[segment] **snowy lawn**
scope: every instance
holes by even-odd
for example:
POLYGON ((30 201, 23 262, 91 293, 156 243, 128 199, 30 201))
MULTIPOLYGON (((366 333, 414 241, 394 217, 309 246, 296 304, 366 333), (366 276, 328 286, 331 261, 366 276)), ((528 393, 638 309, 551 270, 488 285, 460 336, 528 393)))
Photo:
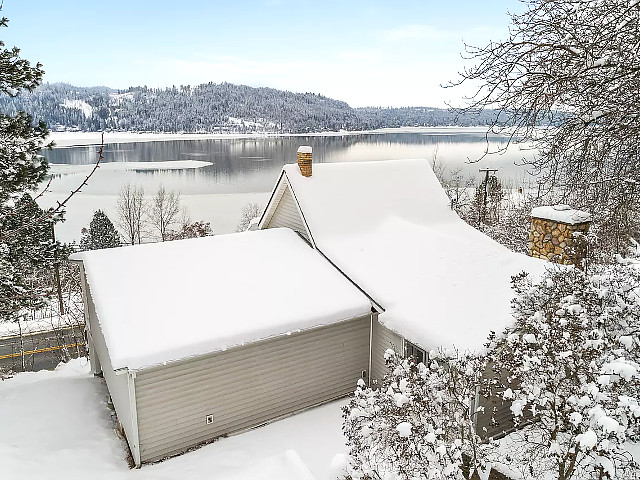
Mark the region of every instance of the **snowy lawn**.
POLYGON ((102 380, 91 376, 87 359, 78 359, 58 367, 56 371, 22 373, 0 383, 0 463, 7 478, 84 480, 88 478, 116 480, 214 479, 235 480, 250 478, 254 480, 323 480, 329 478, 330 463, 335 454, 347 452, 341 430, 341 407, 347 401, 338 401, 241 434, 222 439, 187 454, 136 470, 127 468, 125 442, 116 435, 110 412, 106 405, 107 391, 102 380))
MULTIPOLYGON (((180 198, 182 205, 188 208, 192 220, 209 222, 215 234, 233 233, 240 220, 242 209, 247 203, 258 203, 261 209, 268 201, 271 192, 258 192, 256 193, 207 194, 183 194, 180 198)), ((88 226, 95 211, 101 208, 114 223, 117 218, 116 209, 118 194, 101 194, 97 195, 80 192, 73 197, 69 202, 66 209, 65 221, 56 225, 56 237, 64 242, 80 241, 82 228, 88 226)), ((60 191, 44 194, 38 201, 41 207, 46 208, 55 205, 57 201, 62 201, 68 193, 60 191)))

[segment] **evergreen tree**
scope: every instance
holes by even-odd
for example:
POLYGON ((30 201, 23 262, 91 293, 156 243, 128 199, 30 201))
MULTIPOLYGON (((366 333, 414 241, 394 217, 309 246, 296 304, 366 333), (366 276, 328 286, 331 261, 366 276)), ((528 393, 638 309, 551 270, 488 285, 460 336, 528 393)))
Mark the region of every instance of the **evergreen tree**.
POLYGON ((42 210, 28 193, 24 193, 15 203, 14 208, 0 208, 0 229, 2 237, 0 244, 0 321, 18 320, 25 309, 36 309, 44 306, 52 292, 50 283, 41 281, 42 271, 51 272, 56 263, 68 255, 68 248, 52 240, 52 228, 57 219, 48 215, 46 211, 42 210))
MULTIPOLYGON (((62 207, 44 211, 40 209, 30 194, 46 176, 48 164, 37 152, 45 146, 46 126, 42 122, 34 125, 31 117, 22 111, 11 115, 0 113, 0 321, 18 320, 25 308, 37 308, 44 303, 51 290, 35 280, 36 274, 52 268, 54 264, 66 255, 66 249, 53 240, 52 229, 54 223, 62 219, 62 207)), ((0 92, 13 98, 22 90, 32 91, 41 81, 43 71, 39 63, 33 66, 26 60, 19 58, 19 48, 8 49, 0 40, 0 92)), ((7 26, 8 20, 3 17, 0 21, 0 28, 7 26)))
POLYGON ((97 210, 94 214, 88 229, 83 229, 83 233, 80 244, 81 250, 93 250, 107 248, 120 247, 121 245, 119 234, 111 221, 102 210, 97 210))

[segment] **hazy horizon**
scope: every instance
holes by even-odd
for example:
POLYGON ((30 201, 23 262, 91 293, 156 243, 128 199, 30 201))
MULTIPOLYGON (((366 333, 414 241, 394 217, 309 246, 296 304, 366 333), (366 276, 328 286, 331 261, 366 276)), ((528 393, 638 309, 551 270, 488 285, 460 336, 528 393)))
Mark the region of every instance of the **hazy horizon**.
POLYGON ((476 46, 507 36, 509 20, 506 11, 521 8, 519 0, 503 0, 488 3, 460 0, 447 3, 413 0, 397 4, 379 1, 314 2, 285 0, 254 0, 242 2, 191 0, 177 6, 168 0, 127 2, 114 0, 107 5, 73 0, 61 2, 6 0, 1 13, 10 19, 9 26, 1 32, 6 46, 19 46, 23 59, 44 64, 44 82, 67 83, 79 87, 102 86, 118 89, 144 85, 155 88, 223 82, 303 93, 310 92, 346 102, 353 107, 373 106, 390 107, 417 106, 443 108, 448 101, 458 105, 470 88, 443 89, 439 86, 457 78, 457 72, 470 65, 459 56, 464 50, 463 40, 476 46))

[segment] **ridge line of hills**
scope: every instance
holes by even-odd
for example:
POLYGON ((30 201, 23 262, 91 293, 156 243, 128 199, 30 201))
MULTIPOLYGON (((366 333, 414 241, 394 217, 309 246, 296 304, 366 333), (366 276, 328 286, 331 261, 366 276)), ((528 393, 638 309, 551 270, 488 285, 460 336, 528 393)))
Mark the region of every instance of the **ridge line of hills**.
POLYGON ((496 112, 490 110, 475 114, 458 114, 446 109, 426 107, 408 107, 392 108, 374 107, 352 108, 345 102, 312 93, 296 93, 264 87, 257 88, 226 83, 161 88, 133 87, 118 91, 107 87, 78 87, 63 83, 43 84, 32 92, 25 92, 14 98, 4 95, 0 96, 0 112, 11 115, 21 109, 37 119, 45 121, 52 131, 92 131, 190 133, 250 133, 254 132, 301 133, 348 130, 348 131, 411 126, 470 126, 487 125, 495 118, 496 112))

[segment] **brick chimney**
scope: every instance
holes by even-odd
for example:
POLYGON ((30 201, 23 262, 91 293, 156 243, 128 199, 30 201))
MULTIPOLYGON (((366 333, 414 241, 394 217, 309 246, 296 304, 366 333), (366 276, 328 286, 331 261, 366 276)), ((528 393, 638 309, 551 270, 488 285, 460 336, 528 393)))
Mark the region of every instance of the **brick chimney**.
POLYGON ((531 223, 529 237, 529 256, 564 264, 573 264, 577 261, 569 253, 569 249, 574 246, 574 233, 578 232, 586 234, 592 219, 588 212, 573 209, 567 205, 556 205, 552 206, 543 206, 534 208, 531 213, 531 223))
POLYGON ((300 146, 297 151, 297 161, 301 174, 306 177, 312 177, 312 147, 308 146, 300 146))

